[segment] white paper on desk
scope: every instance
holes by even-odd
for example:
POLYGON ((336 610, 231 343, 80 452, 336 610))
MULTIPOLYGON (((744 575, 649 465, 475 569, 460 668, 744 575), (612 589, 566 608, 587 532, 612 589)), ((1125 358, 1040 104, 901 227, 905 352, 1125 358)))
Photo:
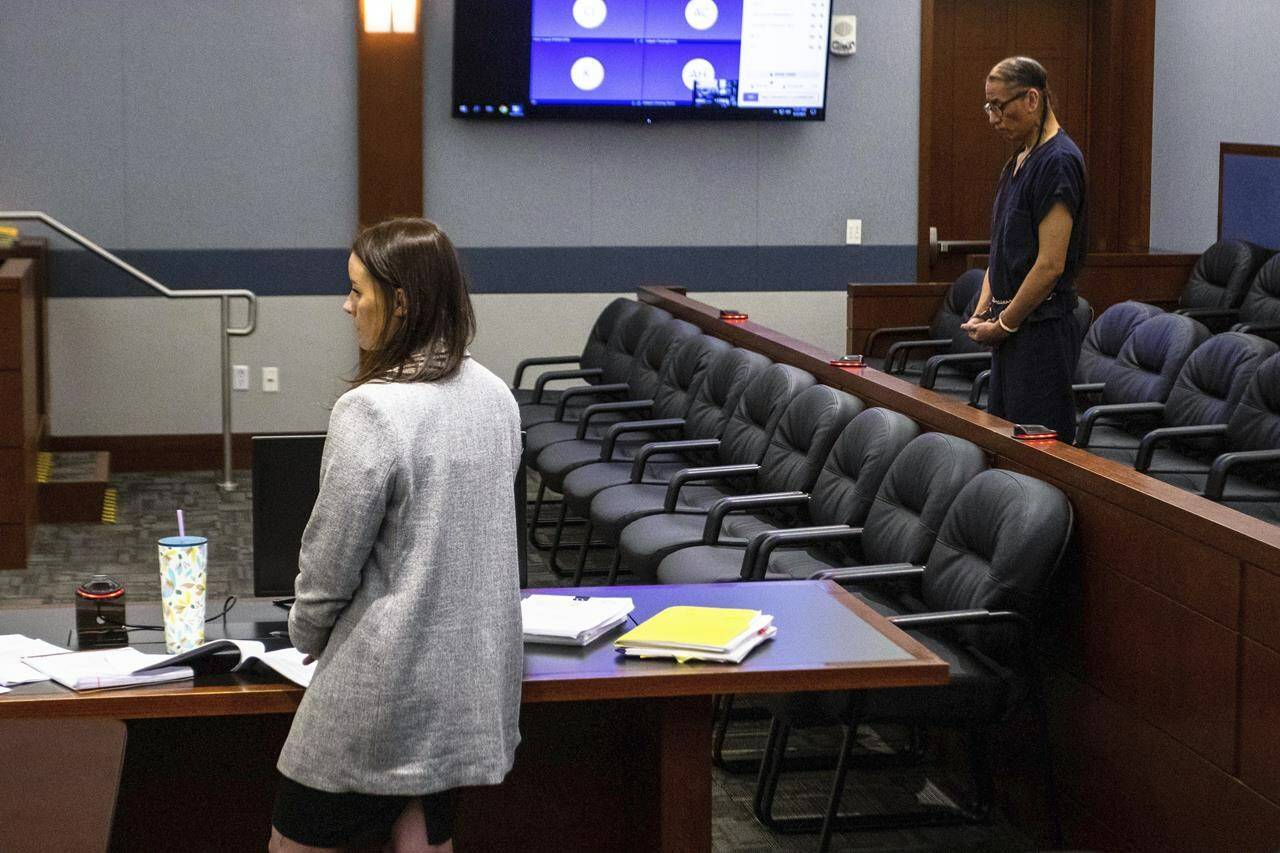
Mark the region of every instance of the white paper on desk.
POLYGON ((28 656, 65 653, 67 650, 42 640, 27 637, 23 635, 0 635, 0 686, 8 686, 48 680, 48 676, 26 665, 20 658, 28 656))
POLYGON ((166 660, 170 656, 145 654, 134 648, 127 647, 115 649, 47 655, 23 658, 27 665, 42 672, 58 683, 77 691, 84 690, 135 686, 189 679, 194 677, 193 668, 178 666, 142 673, 135 672, 140 668, 166 660))
POLYGON ((316 668, 313 664, 303 665, 304 654, 291 646, 266 652, 264 643, 258 641, 237 639, 216 639, 184 652, 170 656, 158 655, 152 656, 155 660, 143 666, 137 674, 143 675, 186 664, 234 648, 240 656, 232 671, 239 671, 249 668, 256 661, 289 680, 305 688, 309 685, 316 668))
POLYGON ((522 621, 522 632, 527 642, 561 642, 572 644, 587 642, 600 634, 602 629, 619 625, 635 607, 631 598, 535 594, 526 597, 521 601, 522 621))

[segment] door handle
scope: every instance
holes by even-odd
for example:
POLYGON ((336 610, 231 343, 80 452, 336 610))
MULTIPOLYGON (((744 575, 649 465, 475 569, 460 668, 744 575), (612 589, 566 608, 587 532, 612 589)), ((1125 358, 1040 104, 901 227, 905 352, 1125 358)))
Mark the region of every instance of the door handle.
POLYGON ((929 250, 931 262, 936 262, 942 254, 955 254, 990 253, 990 240, 938 240, 938 227, 930 226, 929 231, 929 250))

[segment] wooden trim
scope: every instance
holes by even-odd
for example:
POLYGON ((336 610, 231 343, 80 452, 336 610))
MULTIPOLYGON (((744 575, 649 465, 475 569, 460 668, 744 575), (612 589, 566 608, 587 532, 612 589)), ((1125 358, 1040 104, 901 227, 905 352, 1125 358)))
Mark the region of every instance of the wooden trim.
POLYGON ((420 5, 418 26, 413 34, 395 33, 365 34, 360 1, 356 0, 357 59, 358 187, 358 224, 373 224, 393 216, 421 216, 424 210, 423 193, 423 120, 424 98, 423 29, 420 5))
POLYGON ((1223 188, 1222 177, 1225 157, 1230 154, 1237 155, 1272 157, 1280 157, 1280 146, 1260 144, 1221 142, 1219 156, 1219 179, 1217 229, 1217 239, 1222 240, 1223 188))
MULTIPOLYGON (((54 452, 105 451, 111 454, 110 469, 115 472, 220 470, 222 465, 222 434, 166 434, 159 435, 49 436, 43 440, 43 449, 54 452)), ((314 434, 314 430, 306 433, 237 433, 232 436, 232 460, 234 469, 249 469, 252 463, 251 440, 253 435, 314 434)))
POLYGON ((928 245, 929 211, 932 171, 932 149, 931 144, 933 117, 932 79, 933 73, 935 0, 921 0, 921 29, 919 103, 917 238, 917 260, 916 279, 921 280, 927 278, 930 266, 928 245))

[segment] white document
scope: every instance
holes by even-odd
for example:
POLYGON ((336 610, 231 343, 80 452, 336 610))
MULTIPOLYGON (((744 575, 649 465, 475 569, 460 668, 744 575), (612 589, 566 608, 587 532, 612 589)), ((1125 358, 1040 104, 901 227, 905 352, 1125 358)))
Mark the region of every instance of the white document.
POLYGON ((534 595, 524 598, 521 603, 523 637, 526 642, 577 645, 585 645, 622 623, 635 607, 631 598, 619 598, 561 595, 534 595))
POLYGON ((137 671, 152 664, 162 664, 169 659, 169 655, 149 655, 131 647, 104 650, 55 654, 23 658, 25 663, 62 685, 77 691, 106 688, 125 687, 174 681, 193 678, 193 671, 190 667, 176 666, 145 672, 137 671))
POLYGON ((69 651, 45 641, 15 634, 13 635, 0 635, 0 686, 8 686, 48 680, 48 676, 30 667, 21 661, 21 657, 40 655, 65 653, 69 651))
POLYGON ((680 664, 688 660, 697 660, 724 663, 741 663, 752 649, 776 635, 777 627, 770 624, 739 643, 727 652, 715 652, 698 650, 690 647, 679 648, 669 647, 637 647, 629 646, 622 650, 627 656, 647 658, 675 658, 680 664))
POLYGON ((239 651, 240 659, 232 671, 240 671, 248 668, 256 661, 300 686, 308 687, 315 670, 315 664, 303 665, 304 654, 291 646, 266 653, 264 644, 259 641, 231 639, 220 639, 211 641, 186 652, 171 656, 157 656, 160 660, 147 663, 138 674, 165 671, 169 668, 181 666, 191 661, 209 657, 218 652, 233 649, 239 651))

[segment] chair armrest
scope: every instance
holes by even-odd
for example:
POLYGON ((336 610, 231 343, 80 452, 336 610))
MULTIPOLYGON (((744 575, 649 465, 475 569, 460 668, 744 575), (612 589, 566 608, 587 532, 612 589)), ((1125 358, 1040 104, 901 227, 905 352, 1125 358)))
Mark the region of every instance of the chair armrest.
POLYGON ((923 388, 932 389, 936 381, 937 373, 944 364, 951 364, 977 362, 991 363, 992 355, 989 351, 978 353, 951 353, 932 356, 926 361, 920 383, 923 388))
POLYGON ((669 513, 675 510, 679 493, 685 484, 692 482, 698 482, 754 475, 761 469, 759 464, 744 464, 688 468, 677 471, 668 484, 663 511, 669 513))
POLYGON ((1101 393, 1105 387, 1105 382, 1091 382, 1089 383, 1075 383, 1071 385, 1071 390, 1073 394, 1094 393, 1101 393))
POLYGON ((541 403, 543 393, 547 384, 552 381, 576 378, 584 378, 588 379, 603 376, 603 368, 590 368, 588 369, 544 372, 538 376, 535 382, 534 393, 534 403, 541 403))
POLYGON ((1231 330, 1249 334, 1270 333, 1280 331, 1280 323, 1255 323, 1243 322, 1233 326, 1231 330))
POLYGON ((685 420, 681 418, 665 418, 613 423, 607 427, 602 441, 600 461, 611 461, 614 448, 618 437, 626 433, 641 431, 656 431, 668 429, 680 429, 686 424, 685 420))
POLYGON ((890 373, 897 372, 893 368, 893 364, 898 355, 902 355, 902 364, 900 369, 905 369, 908 353, 913 350, 924 349, 937 350, 947 348, 952 342, 950 338, 944 339, 933 339, 910 341, 902 341, 892 344, 886 354, 884 364, 885 371, 890 373))
POLYGON ((748 543, 743 559, 739 576, 744 580, 761 580, 765 577, 769 560, 773 551, 785 544, 796 544, 855 539, 862 535, 863 528, 853 528, 846 525, 832 525, 769 531, 764 531, 755 535, 748 543))
POLYGON ((644 468, 651 457, 659 453, 679 452, 703 450, 716 450, 720 444, 720 439, 688 439, 660 442, 653 442, 647 443, 641 447, 633 461, 630 480, 631 483, 640 483, 643 478, 644 468))
POLYGON ((811 496, 803 492, 791 491, 765 494, 727 496, 716 501, 709 510, 704 528, 702 541, 704 545, 717 545, 724 519, 729 513, 757 509, 808 504, 811 496))
POLYGON ((971 407, 980 408, 980 403, 982 392, 988 387, 990 380, 991 370, 987 369, 980 372, 975 378, 971 389, 968 403, 971 407))
POLYGON ((1180 438, 1201 437, 1213 437, 1222 438, 1226 433, 1226 424, 1164 427, 1151 430, 1141 438, 1135 463, 1135 470, 1144 473, 1149 469, 1155 449, 1160 445, 1180 438))
POLYGON ((580 364, 580 355, 533 357, 520 360, 516 367, 512 386, 513 390, 520 387, 525 371, 528 367, 559 364, 580 364))
POLYGON ((1186 308, 1184 309, 1176 309, 1173 313, 1196 319, 1238 318, 1239 314, 1239 308, 1186 308))
POLYGON ((584 439, 589 422, 595 416, 608 413, 647 410, 653 405, 653 400, 628 400, 597 403, 588 405, 579 416, 576 438, 580 440, 584 439))
POLYGON ((817 572, 809 577, 813 580, 833 580, 842 585, 854 585, 894 580, 914 579, 922 576, 925 570, 925 566, 904 563, 862 567, 848 567, 828 569, 817 572))
POLYGON ((916 334, 922 334, 926 333, 930 330, 930 326, 924 325, 917 325, 915 326, 883 327, 871 331, 866 340, 864 347, 864 351, 869 355, 873 354, 875 343, 880 336, 885 335, 916 334))
POLYGON ((1078 425, 1075 446, 1084 448, 1088 446, 1094 424, 1100 417, 1108 415, 1143 414, 1159 415, 1165 411, 1165 404, 1158 402, 1142 402, 1140 403, 1106 404, 1093 406, 1086 410, 1082 416, 1078 425))
POLYGON ((952 627, 964 625, 1011 623, 1017 626, 1026 639, 1030 639, 1033 627, 1031 621, 1023 615, 1013 611, 992 611, 981 609, 972 610, 938 611, 889 617, 888 621, 900 628, 911 630, 920 630, 941 627, 952 627))
POLYGON ((555 421, 563 420, 568 401, 576 397, 602 395, 629 392, 630 386, 626 383, 613 383, 609 384, 576 386, 562 392, 555 411, 555 421))
POLYGON ((1217 457, 1213 463, 1202 495, 1211 500, 1218 501, 1222 499, 1227 476, 1231 468, 1243 464, 1254 464, 1266 462, 1280 462, 1280 449, 1227 452, 1217 457))

